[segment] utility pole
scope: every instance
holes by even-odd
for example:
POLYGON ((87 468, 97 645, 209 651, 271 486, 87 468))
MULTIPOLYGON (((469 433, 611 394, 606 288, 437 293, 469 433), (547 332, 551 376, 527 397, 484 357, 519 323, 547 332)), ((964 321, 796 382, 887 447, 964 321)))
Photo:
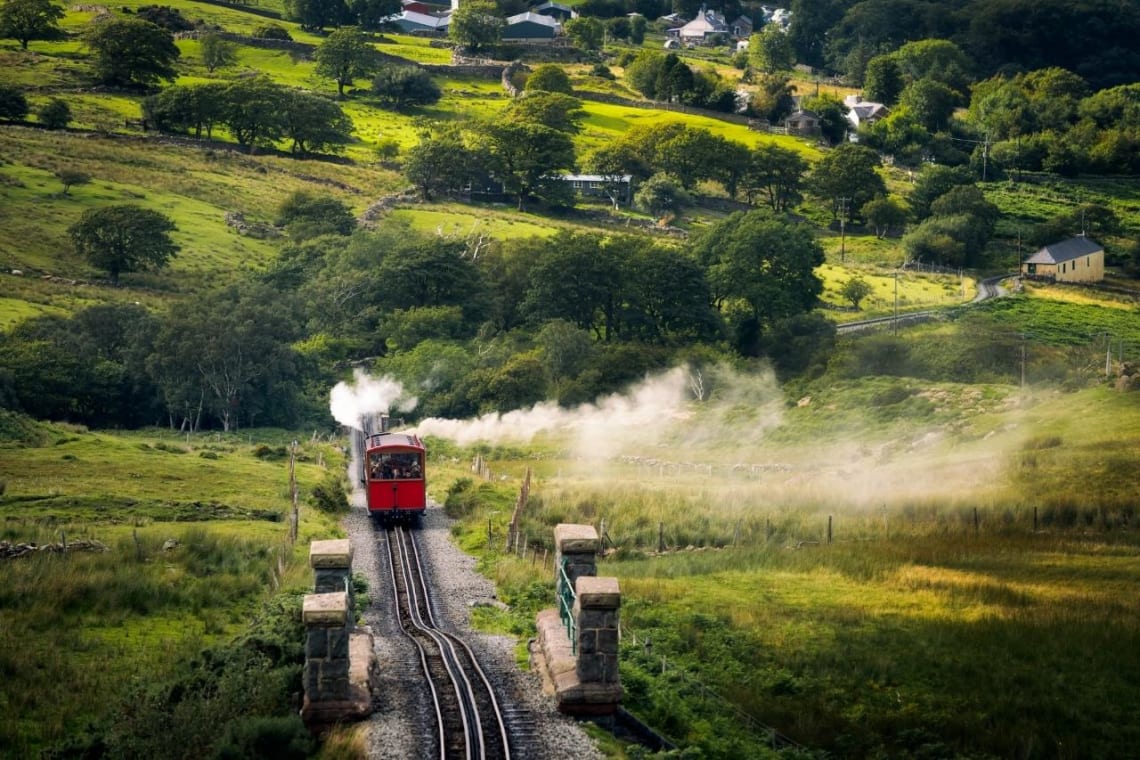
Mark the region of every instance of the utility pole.
POLYGON ((838 199, 840 206, 840 218, 841 240, 841 262, 845 262, 845 226, 847 210, 847 202, 852 199, 845 197, 841 197, 838 199))
POLYGON ((894 336, 898 334, 898 307, 899 303, 898 298, 898 273, 897 269, 894 273, 894 318, 892 323, 894 336))

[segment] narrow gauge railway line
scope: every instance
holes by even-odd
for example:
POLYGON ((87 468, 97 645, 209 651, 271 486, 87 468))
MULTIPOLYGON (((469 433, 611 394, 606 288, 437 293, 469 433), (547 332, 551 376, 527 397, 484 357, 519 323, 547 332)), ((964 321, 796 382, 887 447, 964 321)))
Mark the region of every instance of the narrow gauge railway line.
POLYGON ((427 679, 435 711, 439 757, 443 760, 463 758, 486 760, 509 760, 511 755, 505 719, 490 683, 469 646, 461 638, 440 630, 434 620, 414 533, 400 526, 390 526, 385 532, 400 626, 419 651, 422 669, 427 679))

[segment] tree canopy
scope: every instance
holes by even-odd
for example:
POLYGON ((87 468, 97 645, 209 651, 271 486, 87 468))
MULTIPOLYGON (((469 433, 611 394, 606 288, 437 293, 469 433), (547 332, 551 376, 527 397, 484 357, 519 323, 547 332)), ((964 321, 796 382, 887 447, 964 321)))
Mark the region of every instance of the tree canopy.
POLYGON ((133 87, 150 87, 164 80, 173 80, 177 75, 175 64, 181 54, 169 32, 150 22, 128 16, 95 20, 85 34, 85 42, 93 53, 96 78, 104 84, 133 87))
POLYGON ((89 209, 67 230, 77 252, 97 267, 106 271, 113 282, 118 282, 120 274, 164 266, 180 249, 170 238, 169 233, 175 230, 175 225, 169 218, 159 212, 128 204, 89 209))
POLYGON ((58 23, 65 14, 64 8, 49 0, 6 0, 0 8, 0 37, 14 39, 20 42, 21 48, 26 50, 30 41, 37 40, 52 40, 60 38, 63 33, 58 23))

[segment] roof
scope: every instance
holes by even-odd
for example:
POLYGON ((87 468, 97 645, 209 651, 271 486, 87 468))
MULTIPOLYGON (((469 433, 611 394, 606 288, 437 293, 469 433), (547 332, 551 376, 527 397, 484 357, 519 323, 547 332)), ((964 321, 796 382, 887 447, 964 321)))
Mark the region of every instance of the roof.
POLYGON ((1044 246, 1027 259, 1025 263, 1042 264, 1057 264, 1079 258, 1094 253, 1103 251, 1103 247, 1091 239, 1083 236, 1077 236, 1064 241, 1044 246))
POLYGON ((413 11, 405 11, 400 14, 391 20, 400 27, 405 29, 417 27, 436 30, 441 30, 448 27, 450 20, 450 16, 440 17, 425 14, 413 11))
POLYGON ((728 26, 722 17, 714 11, 708 11, 703 8, 695 19, 681 27, 680 35, 684 37, 703 37, 710 34, 722 34, 728 32, 728 26))
POLYGON ((529 12, 524 12, 508 17, 506 20, 508 26, 528 22, 556 29, 560 28, 561 24, 558 20, 546 15, 529 12))
POLYGON ((587 174, 566 174, 561 177, 566 181, 597 182, 608 182, 612 181, 623 182, 630 182, 632 178, 630 174, 619 175, 609 175, 587 174))
POLYGON ((377 448, 390 448, 399 447, 417 449, 424 449, 423 441, 417 435, 398 433, 383 433, 369 436, 366 443, 366 449, 370 451, 377 448))
POLYGON ((535 6, 532 10, 536 12, 540 12, 544 10, 555 10, 567 13, 568 14, 573 12, 573 9, 569 6, 556 2, 545 2, 540 5, 535 6))

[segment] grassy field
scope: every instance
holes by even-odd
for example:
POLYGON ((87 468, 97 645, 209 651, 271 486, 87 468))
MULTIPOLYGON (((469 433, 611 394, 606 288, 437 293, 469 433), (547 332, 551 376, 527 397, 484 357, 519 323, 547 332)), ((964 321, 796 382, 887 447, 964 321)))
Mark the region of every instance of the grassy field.
MULTIPOLYGON (((96 540, 108 547, 103 553, 40 554, 0 563, 0 669, 6 684, 0 703, 9 718, 0 729, 0 755, 26 757, 53 743, 79 736, 90 722, 104 720, 144 673, 155 684, 205 648, 245 631, 256 608, 279 588, 311 586, 306 547, 311 539, 342 535, 334 519, 303 504, 298 544, 287 541, 290 500, 287 445, 293 436, 280 431, 256 431, 240 435, 182 436, 161 431, 114 434, 57 426, 40 428, 24 440, 6 439, 0 447, 0 540, 39 544, 96 540)), ((296 472, 303 497, 333 468, 342 467, 341 454, 328 442, 308 441, 301 444, 296 472)))
MULTIPOLYGON (((515 606, 511 613, 480 613, 486 627, 525 634, 527 612, 551 604, 552 571, 504 553, 497 539, 487 543, 488 526, 501 539, 524 468, 537 475, 523 528, 531 544, 549 548, 554 523, 573 522, 604 526, 609 552, 598 574, 618 576, 622 585, 622 673, 627 705, 664 733, 710 757, 764 756, 768 726, 813 750, 858 757, 1126 757, 1138 736, 1129 715, 1139 706, 1140 612, 1133 592, 1140 580, 1140 544, 1131 528, 1136 511, 1126 495, 1140 459, 1140 410, 1131 396, 1099 388, 1060 396, 1050 391, 1026 394, 1009 387, 927 385, 921 392, 930 409, 923 422, 906 407, 875 407, 873 385, 845 386, 784 410, 763 440, 745 449, 730 434, 698 448, 646 444, 588 464, 565 454, 570 444, 547 441, 533 449, 487 448, 496 482, 470 486, 448 502, 462 519, 459 540, 500 584, 500 596, 515 606)), ((704 441, 700 414, 686 423, 685 442, 704 441)))

